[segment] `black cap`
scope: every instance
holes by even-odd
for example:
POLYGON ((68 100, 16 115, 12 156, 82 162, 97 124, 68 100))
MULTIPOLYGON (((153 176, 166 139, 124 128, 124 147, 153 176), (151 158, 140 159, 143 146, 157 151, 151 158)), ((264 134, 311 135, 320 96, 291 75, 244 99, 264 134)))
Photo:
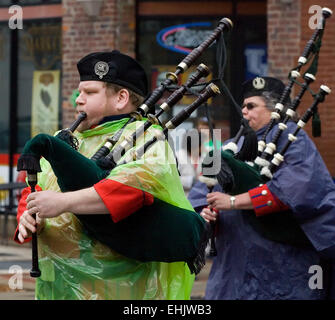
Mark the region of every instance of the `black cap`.
POLYGON ((245 99, 252 96, 261 96, 264 91, 268 92, 275 98, 280 98, 285 88, 285 87, 284 83, 280 80, 275 78, 269 77, 257 77, 255 78, 247 81, 242 84, 242 91, 243 99, 245 99))
POLYGON ((148 83, 146 74, 142 66, 135 60, 129 56, 121 53, 115 49, 112 52, 97 52, 89 54, 81 59, 77 64, 77 66, 80 76, 80 81, 100 81, 117 84, 125 87, 144 97, 148 94, 148 83))

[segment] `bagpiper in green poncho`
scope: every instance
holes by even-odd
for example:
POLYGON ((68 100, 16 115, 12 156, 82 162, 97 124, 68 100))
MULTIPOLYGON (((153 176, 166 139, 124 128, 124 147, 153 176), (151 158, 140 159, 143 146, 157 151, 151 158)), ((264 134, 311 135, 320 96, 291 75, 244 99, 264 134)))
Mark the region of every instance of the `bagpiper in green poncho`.
MULTIPOLYGON (((67 212, 55 218, 48 218, 39 236, 39 264, 42 275, 36 281, 36 299, 189 299, 194 278, 185 262, 142 262, 128 258, 114 251, 105 245, 87 235, 84 231, 80 222, 74 214, 67 212)), ((122 190, 140 190, 175 206, 189 210, 193 210, 184 193, 176 167, 176 163, 171 149, 166 141, 159 141, 150 148, 143 158, 117 167, 111 171, 105 180, 96 184, 95 188, 109 210, 114 221, 125 218, 129 215, 118 208, 118 216, 113 216, 113 201, 120 205, 120 194, 106 193, 106 188, 98 186, 109 183, 119 185, 122 190)), ((76 134, 79 144, 79 152, 89 159, 105 141, 126 123, 128 117, 120 120, 106 122, 92 129, 76 134)), ((57 180, 48 162, 43 158, 40 163, 42 171, 38 176, 38 184, 42 190, 60 191, 57 180)), ((159 126, 154 125, 136 142, 138 147, 152 137, 155 130, 162 130, 159 126)), ((142 122, 136 121, 127 126, 123 133, 119 143, 142 122)))

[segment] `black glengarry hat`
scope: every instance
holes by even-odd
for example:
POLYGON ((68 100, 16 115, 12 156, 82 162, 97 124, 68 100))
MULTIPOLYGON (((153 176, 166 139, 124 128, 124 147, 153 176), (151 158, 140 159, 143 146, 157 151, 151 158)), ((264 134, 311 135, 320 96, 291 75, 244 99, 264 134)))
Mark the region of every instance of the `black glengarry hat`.
POLYGON ((275 98, 280 98, 285 88, 285 87, 284 83, 280 80, 275 78, 269 77, 257 77, 255 78, 247 81, 242 84, 242 91, 243 99, 250 98, 248 97, 255 96, 261 96, 264 91, 269 92, 275 98))
POLYGON ((89 54, 81 59, 77 64, 78 71, 80 75, 80 81, 101 81, 116 84, 127 88, 144 97, 148 94, 148 82, 146 74, 142 66, 135 60, 129 56, 121 53, 116 50, 109 52, 97 52, 89 54))

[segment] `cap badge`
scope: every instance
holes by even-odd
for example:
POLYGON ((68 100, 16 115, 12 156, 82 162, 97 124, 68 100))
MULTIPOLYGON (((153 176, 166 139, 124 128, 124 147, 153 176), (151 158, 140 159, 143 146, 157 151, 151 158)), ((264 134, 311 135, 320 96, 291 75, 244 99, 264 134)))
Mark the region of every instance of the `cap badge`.
POLYGON ((253 82, 253 87, 256 89, 263 89, 265 86, 265 79, 264 79, 260 77, 256 77, 253 81, 252 84, 253 82))
POLYGON ((96 63, 94 67, 95 74, 101 79, 109 72, 109 67, 107 63, 103 61, 100 61, 96 63))

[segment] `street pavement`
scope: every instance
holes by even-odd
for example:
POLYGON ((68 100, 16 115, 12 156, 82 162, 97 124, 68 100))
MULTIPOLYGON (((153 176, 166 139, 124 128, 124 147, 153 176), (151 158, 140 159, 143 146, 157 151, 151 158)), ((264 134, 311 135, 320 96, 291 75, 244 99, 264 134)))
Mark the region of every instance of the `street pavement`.
MULTIPOLYGON (((30 277, 29 272, 31 265, 31 249, 29 244, 25 244, 21 246, 0 245, 0 300, 34 300, 35 279, 30 277), (22 271, 22 287, 17 276, 17 270, 22 271)), ((192 290, 191 297, 192 300, 196 300, 203 299, 205 291, 206 284, 211 266, 211 260, 208 259, 205 266, 197 276, 192 290)))

